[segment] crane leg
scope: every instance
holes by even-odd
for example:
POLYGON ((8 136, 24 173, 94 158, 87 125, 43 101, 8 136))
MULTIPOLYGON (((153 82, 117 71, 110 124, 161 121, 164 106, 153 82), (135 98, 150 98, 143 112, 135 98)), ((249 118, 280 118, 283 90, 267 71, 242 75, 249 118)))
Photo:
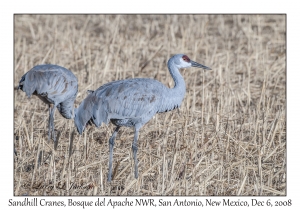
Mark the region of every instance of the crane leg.
POLYGON ((49 126, 48 137, 48 141, 50 141, 51 137, 51 133, 53 137, 54 142, 55 141, 56 141, 54 129, 54 115, 56 108, 57 107, 52 104, 50 104, 49 107, 49 126))
POLYGON ((137 153, 138 148, 137 144, 139 132, 140 127, 135 127, 134 142, 133 140, 132 148, 134 161, 135 167, 135 177, 137 180, 138 176, 138 168, 137 153))
POLYGON ((111 182, 112 174, 112 169, 113 153, 114 141, 118 132, 118 131, 120 127, 121 126, 117 126, 114 132, 110 138, 109 141, 109 169, 108 178, 108 182, 111 182))
POLYGON ((52 131, 51 126, 51 116, 50 118, 51 114, 51 103, 49 106, 49 114, 48 129, 48 143, 50 141, 51 137, 51 129, 52 131))

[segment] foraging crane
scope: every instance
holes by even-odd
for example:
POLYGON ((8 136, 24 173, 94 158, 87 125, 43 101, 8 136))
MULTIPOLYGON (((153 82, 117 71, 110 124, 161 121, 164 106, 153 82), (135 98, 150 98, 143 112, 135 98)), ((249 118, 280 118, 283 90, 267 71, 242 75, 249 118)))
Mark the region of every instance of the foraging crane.
POLYGON ((54 142, 56 139, 54 129, 54 115, 56 107, 61 114, 61 115, 67 119, 74 118, 74 102, 76 98, 78 90, 78 84, 76 76, 72 72, 65 68, 57 65, 47 64, 42 65, 38 65, 34 67, 21 77, 18 88, 25 92, 28 97, 31 97, 31 95, 35 95, 39 97, 42 101, 49 105, 49 115, 48 140, 50 140, 52 134, 54 142))
POLYGON ((189 59, 188 56, 181 54, 177 54, 170 58, 168 62, 168 68, 175 84, 174 88, 168 88, 160 82, 156 80, 145 78, 138 78, 115 81, 105 84, 97 89, 96 91, 89 91, 89 95, 84 99, 75 111, 75 116, 74 120, 78 131, 81 135, 85 128, 86 124, 92 122, 98 127, 104 122, 107 124, 110 120, 116 127, 112 135, 109 140, 109 166, 108 181, 111 182, 112 171, 113 149, 115 138, 121 126, 134 127, 134 138, 132 146, 134 162, 135 164, 135 178, 138 178, 137 155, 137 142, 140 128, 152 118, 157 113, 166 112, 178 108, 181 104, 186 91, 185 82, 179 71, 182 68, 197 67, 210 70, 210 68, 189 59))

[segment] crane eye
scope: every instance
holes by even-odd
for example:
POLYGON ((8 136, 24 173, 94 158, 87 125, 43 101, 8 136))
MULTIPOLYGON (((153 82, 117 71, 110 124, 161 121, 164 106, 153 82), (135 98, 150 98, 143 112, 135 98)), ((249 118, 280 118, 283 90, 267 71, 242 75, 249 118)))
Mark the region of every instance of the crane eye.
POLYGON ((188 56, 184 55, 183 54, 182 58, 184 61, 189 62, 190 62, 190 58, 189 60, 188 56))

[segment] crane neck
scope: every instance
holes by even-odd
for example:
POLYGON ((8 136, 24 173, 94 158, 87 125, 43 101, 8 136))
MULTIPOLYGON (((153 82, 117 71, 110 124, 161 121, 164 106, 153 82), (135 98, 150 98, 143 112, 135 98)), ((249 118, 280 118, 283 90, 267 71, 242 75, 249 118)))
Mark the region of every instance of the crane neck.
POLYGON ((164 112, 172 110, 176 108, 180 107, 181 104, 185 94, 186 89, 184 80, 179 71, 179 67, 174 63, 172 59, 171 58, 168 62, 168 68, 171 75, 173 79, 175 84, 173 88, 169 89, 167 88, 163 95, 163 97, 159 106, 157 112, 164 112))
POLYGON ((179 67, 176 66, 173 60, 169 60, 168 63, 168 68, 171 75, 174 81, 174 87, 170 90, 173 90, 171 91, 177 94, 182 95, 183 98, 186 90, 186 88, 184 78, 182 76, 179 71, 179 67))

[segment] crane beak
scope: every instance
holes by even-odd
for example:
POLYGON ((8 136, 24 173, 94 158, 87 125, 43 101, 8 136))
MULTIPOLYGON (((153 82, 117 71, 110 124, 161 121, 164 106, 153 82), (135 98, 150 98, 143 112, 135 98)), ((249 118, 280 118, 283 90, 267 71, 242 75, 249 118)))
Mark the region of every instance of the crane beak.
POLYGON ((190 62, 192 67, 196 67, 201 68, 208 70, 210 70, 212 69, 208 67, 203 65, 191 60, 190 62))

